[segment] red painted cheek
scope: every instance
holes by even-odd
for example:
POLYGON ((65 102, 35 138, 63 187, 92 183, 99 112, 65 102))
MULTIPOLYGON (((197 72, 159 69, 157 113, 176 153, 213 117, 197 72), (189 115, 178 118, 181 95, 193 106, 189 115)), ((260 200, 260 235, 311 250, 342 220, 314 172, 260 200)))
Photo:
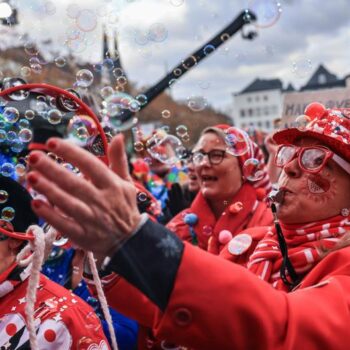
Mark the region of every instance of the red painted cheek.
POLYGON ((308 179, 308 187, 310 192, 315 194, 319 193, 318 194, 324 193, 329 191, 330 187, 330 181, 318 174, 314 174, 316 175, 310 175, 308 179))

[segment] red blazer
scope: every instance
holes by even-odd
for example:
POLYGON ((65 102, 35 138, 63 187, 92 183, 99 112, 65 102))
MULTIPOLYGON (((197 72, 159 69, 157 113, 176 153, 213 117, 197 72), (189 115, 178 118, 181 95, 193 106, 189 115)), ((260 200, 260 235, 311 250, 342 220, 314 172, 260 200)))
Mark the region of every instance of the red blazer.
POLYGON ((315 349, 349 349, 350 339, 349 325, 350 321, 350 247, 333 252, 325 258, 305 277, 300 285, 293 292, 287 293, 275 290, 272 286, 261 280, 243 267, 210 254, 206 254, 187 243, 168 306, 165 313, 158 312, 153 326, 156 336, 161 339, 166 339, 196 349, 206 350, 259 349, 270 350, 304 349, 308 350, 315 349))
POLYGON ((259 226, 268 226, 273 224, 273 217, 271 212, 267 207, 266 203, 257 197, 257 192, 250 183, 246 182, 228 205, 226 209, 219 219, 216 219, 207 202, 200 192, 198 193, 190 208, 186 209, 173 218, 167 225, 168 229, 175 233, 184 241, 191 241, 192 237, 190 231, 189 225, 184 222, 184 218, 185 214, 192 213, 198 217, 198 221, 193 227, 198 239, 198 246, 205 250, 209 250, 211 253, 218 254, 225 245, 221 244, 218 239, 219 234, 222 230, 226 230, 230 231, 233 237, 242 231, 247 228, 259 226), (237 212, 232 211, 232 205, 239 202, 243 205, 241 210, 237 212), (212 229, 211 235, 206 234, 208 227, 212 229))

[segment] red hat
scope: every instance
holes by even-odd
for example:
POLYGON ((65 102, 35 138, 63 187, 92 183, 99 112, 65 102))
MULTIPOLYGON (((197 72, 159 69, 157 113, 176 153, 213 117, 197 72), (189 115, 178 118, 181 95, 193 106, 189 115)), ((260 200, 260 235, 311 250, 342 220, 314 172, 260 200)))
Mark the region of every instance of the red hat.
MULTIPOLYGON (((306 120, 309 122, 304 125, 300 125, 299 127, 289 128, 276 132, 273 136, 274 141, 278 144, 293 144, 298 139, 308 136, 319 140, 330 148, 340 156, 349 161, 350 159, 350 108, 334 109, 326 109, 321 103, 312 103, 305 108, 304 124, 306 120)), ((299 116, 296 121, 297 125, 298 123, 299 116)))

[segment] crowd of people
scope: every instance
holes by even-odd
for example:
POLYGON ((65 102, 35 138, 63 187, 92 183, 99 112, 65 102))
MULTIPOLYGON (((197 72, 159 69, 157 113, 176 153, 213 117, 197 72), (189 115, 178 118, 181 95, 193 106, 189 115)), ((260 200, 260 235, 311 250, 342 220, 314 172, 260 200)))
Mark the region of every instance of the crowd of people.
MULTIPOLYGON (((0 270, 0 295, 1 301, 0 344, 1 349, 241 349, 347 349, 349 338, 347 327, 350 295, 350 198, 347 191, 350 187, 350 109, 327 109, 319 103, 310 104, 305 111, 306 123, 277 131, 265 139, 268 159, 247 132, 229 125, 212 125, 204 129, 192 148, 170 163, 167 156, 177 153, 169 144, 151 135, 142 139, 143 146, 131 158, 126 155, 124 135, 106 137, 96 118, 85 104, 67 92, 46 88, 46 95, 65 97, 67 117, 65 126, 71 127, 70 119, 82 115, 83 124, 94 137, 92 144, 78 144, 64 139, 61 125, 53 123, 47 126, 33 124, 34 138, 24 150, 2 145, 0 188, 0 270), (4 171, 12 164, 16 164, 16 172, 4 171)), ((14 90, 0 92, 0 110, 5 128, 11 108, 17 108, 19 119, 28 112, 28 98, 43 96, 43 90, 24 85, 14 90)), ((18 119, 9 122, 12 129, 18 119)))

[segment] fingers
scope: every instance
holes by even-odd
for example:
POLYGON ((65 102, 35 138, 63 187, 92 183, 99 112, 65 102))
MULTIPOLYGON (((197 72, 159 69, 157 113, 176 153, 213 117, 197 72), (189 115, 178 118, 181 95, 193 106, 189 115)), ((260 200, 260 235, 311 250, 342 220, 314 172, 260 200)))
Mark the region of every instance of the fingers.
POLYGON ((129 171, 127 159, 125 151, 124 142, 124 138, 122 134, 118 134, 120 135, 115 136, 112 141, 109 147, 108 154, 109 156, 110 166, 113 172, 123 179, 127 181, 131 181, 131 177, 129 171))
MULTIPOLYGON (((99 160, 93 155, 87 151, 75 145, 68 141, 63 140, 58 138, 50 138, 46 144, 49 150, 57 155, 61 157, 67 162, 72 164, 75 166, 95 184, 96 187, 100 188, 104 188, 110 183, 116 180, 112 172, 108 171, 108 167, 104 163, 99 160)), ((48 171, 42 168, 42 173, 46 175, 48 171)))
POLYGON ((38 173, 38 172, 33 171, 28 174, 27 180, 34 189, 40 193, 45 195, 49 202, 53 205, 57 206, 65 215, 70 216, 75 218, 77 222, 86 221, 91 217, 91 212, 89 207, 82 201, 76 198, 70 194, 66 192, 38 173))
POLYGON ((81 227, 74 221, 68 218, 62 217, 56 209, 51 205, 40 200, 32 200, 32 209, 39 217, 43 218, 46 222, 52 226, 64 236, 68 237, 77 245, 81 246, 84 241, 84 233, 81 227))
MULTIPOLYGON (((69 171, 62 166, 53 161, 50 157, 47 157, 42 153, 33 152, 29 159, 31 167, 38 172, 42 174, 50 181, 55 183, 55 185, 64 190, 68 193, 79 198, 84 201, 87 201, 88 198, 93 196, 93 195, 97 196, 97 191, 87 180, 82 177, 75 174, 69 171), (34 163, 32 162, 34 157, 34 163)), ((35 180, 38 176, 38 174, 31 173, 27 178, 31 185, 35 186, 35 180)), ((51 186, 50 188, 45 187, 37 190, 44 195, 43 191, 51 190, 51 186)))

